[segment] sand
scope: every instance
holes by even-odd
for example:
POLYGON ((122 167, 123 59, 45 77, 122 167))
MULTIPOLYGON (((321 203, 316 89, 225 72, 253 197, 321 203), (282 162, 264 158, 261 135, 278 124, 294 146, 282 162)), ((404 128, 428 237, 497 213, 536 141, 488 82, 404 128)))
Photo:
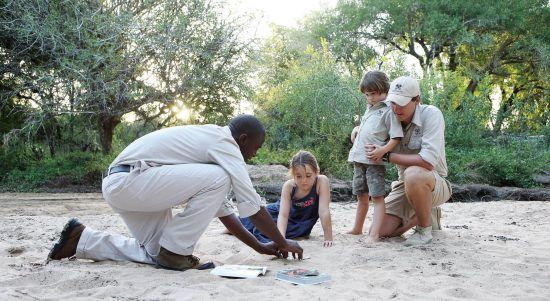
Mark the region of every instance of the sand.
MULTIPOLYGON (((221 234, 223 227, 219 220, 213 220, 198 244, 195 255, 213 260, 220 264, 242 264, 268 266, 266 276, 250 279, 229 279, 212 275, 207 271, 192 271, 180 272, 157 269, 151 266, 128 262, 93 262, 81 260, 62 260, 44 264, 48 251, 68 217, 78 216, 88 227, 125 234, 128 233, 121 219, 109 209, 99 194, 0 194, 0 257, 0 300, 114 299, 119 300, 356 300, 360 299, 433 300, 550 300, 550 202, 520 202, 506 201, 475 203, 449 203, 443 205, 442 231, 434 231, 434 243, 423 247, 406 247, 402 245, 403 238, 394 238, 375 244, 367 244, 364 236, 353 236, 344 234, 352 225, 355 212, 355 202, 331 204, 335 242, 332 248, 322 248, 322 229, 318 222, 309 240, 299 241, 309 259, 301 261, 276 259, 256 253, 232 236, 221 234), (317 285, 299 286, 275 280, 275 271, 288 267, 315 268, 332 276, 332 281, 317 285)), ((366 223, 371 221, 370 213, 366 223)))

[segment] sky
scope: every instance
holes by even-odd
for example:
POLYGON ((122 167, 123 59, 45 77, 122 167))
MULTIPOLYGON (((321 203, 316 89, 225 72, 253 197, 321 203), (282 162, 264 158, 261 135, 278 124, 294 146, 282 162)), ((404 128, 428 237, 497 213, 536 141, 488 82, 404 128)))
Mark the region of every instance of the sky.
POLYGON ((269 24, 272 23, 289 27, 293 27, 297 25, 300 20, 307 14, 311 12, 316 11, 335 6, 338 0, 226 0, 230 3, 234 3, 237 9, 243 12, 253 12, 260 16, 261 21, 258 30, 258 35, 261 37, 267 37, 269 34, 269 24))

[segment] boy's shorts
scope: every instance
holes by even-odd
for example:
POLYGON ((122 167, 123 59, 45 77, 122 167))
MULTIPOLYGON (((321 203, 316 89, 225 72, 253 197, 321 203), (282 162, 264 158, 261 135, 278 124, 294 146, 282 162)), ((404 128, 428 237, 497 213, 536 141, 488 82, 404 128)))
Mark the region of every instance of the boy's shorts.
POLYGON ((385 185, 384 180, 386 173, 386 169, 385 165, 376 165, 366 164, 354 162, 354 171, 352 187, 352 193, 355 195, 365 194, 368 193, 372 197, 385 196, 385 185))
MULTIPOLYGON (((390 214, 398 217, 402 219, 402 224, 405 225, 414 217, 415 211, 408 199, 405 192, 405 186, 403 181, 394 181, 392 184, 392 189, 388 196, 385 197, 386 214, 390 214)), ((432 207, 438 206, 444 203, 450 199, 452 191, 451 185, 449 181, 442 177, 434 170, 432 172, 435 178, 435 184, 434 189, 432 192, 432 207)))

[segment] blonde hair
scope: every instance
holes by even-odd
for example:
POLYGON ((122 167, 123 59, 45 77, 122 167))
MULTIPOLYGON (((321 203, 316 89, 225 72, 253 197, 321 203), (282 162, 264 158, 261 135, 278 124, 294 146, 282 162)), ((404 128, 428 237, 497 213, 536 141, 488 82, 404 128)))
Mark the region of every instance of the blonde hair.
POLYGON ((315 157, 312 153, 309 152, 304 150, 301 150, 297 153, 296 153, 290 161, 289 166, 289 172, 291 177, 294 177, 296 168, 300 167, 304 167, 305 169, 305 165, 309 165, 313 171, 317 174, 319 174, 319 170, 320 170, 319 166, 315 157))
POLYGON ((384 93, 388 93, 390 86, 389 79, 385 73, 381 71, 368 71, 364 76, 359 86, 359 90, 364 94, 368 92, 376 92, 381 94, 384 93))

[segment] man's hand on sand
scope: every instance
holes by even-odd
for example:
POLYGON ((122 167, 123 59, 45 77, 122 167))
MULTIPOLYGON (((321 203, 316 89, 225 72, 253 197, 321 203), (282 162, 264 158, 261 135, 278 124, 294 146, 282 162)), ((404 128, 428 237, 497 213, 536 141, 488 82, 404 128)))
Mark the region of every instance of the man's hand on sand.
POLYGON ((261 244, 261 248, 257 251, 261 254, 269 255, 273 255, 278 256, 280 253, 278 249, 278 245, 273 242, 269 242, 267 243, 263 243, 261 244))
POLYGON ((299 260, 303 259, 303 250, 296 241, 286 239, 286 246, 279 247, 278 254, 276 255, 280 258, 287 258, 289 253, 292 253, 292 256, 295 260, 297 256, 299 260))

